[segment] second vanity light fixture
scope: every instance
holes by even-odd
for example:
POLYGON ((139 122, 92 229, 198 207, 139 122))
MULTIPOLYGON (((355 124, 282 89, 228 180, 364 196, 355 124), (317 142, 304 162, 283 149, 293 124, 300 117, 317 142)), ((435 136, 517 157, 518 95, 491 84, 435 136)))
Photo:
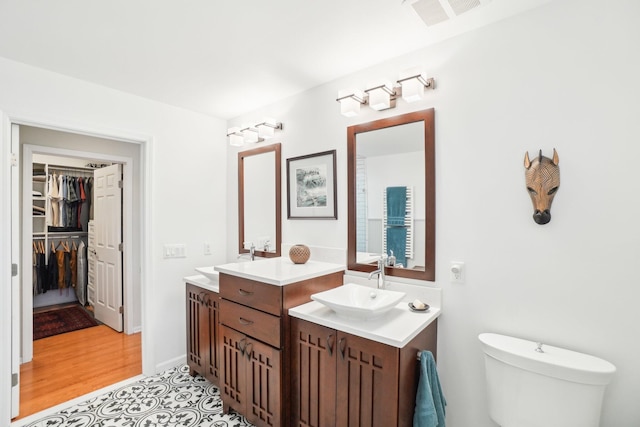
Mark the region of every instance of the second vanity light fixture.
POLYGON ((282 130, 282 123, 278 122, 275 119, 267 118, 260 122, 253 124, 247 124, 240 127, 232 127, 227 130, 227 135, 230 145, 235 146, 241 146, 247 143, 256 143, 275 137, 275 130, 282 130))
POLYGON ((358 90, 346 91, 339 91, 337 100, 341 105, 341 112, 344 116, 351 117, 355 116, 359 113, 361 105, 368 105, 372 108, 379 111, 395 107, 397 98, 401 96, 405 101, 410 103, 420 100, 424 97, 424 89, 435 89, 435 82, 434 78, 428 78, 425 73, 413 69, 405 71, 401 74, 395 85, 390 82, 382 82, 378 84, 372 84, 363 92, 358 90))

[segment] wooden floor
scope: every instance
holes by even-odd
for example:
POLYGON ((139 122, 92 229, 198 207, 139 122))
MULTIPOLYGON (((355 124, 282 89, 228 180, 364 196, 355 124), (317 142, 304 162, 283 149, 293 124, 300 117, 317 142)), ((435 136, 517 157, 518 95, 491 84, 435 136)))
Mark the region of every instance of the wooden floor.
POLYGON ((31 362, 21 365, 20 378, 20 415, 13 420, 19 419, 85 394, 135 376, 142 373, 141 356, 141 333, 129 335, 118 333, 106 326, 102 325, 34 341, 34 356, 31 362))

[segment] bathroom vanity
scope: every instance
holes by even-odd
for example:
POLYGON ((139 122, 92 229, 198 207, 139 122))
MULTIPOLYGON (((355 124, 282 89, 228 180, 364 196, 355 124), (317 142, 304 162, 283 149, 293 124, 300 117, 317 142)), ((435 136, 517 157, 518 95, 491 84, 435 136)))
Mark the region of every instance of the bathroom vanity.
POLYGON ((427 313, 412 313, 406 302, 399 303, 391 312, 373 320, 355 320, 342 318, 326 307, 314 301, 289 310, 291 321, 292 421, 294 426, 396 426, 412 426, 416 392, 419 376, 417 356, 421 350, 430 350, 436 357, 437 335, 437 319, 441 309, 432 306, 427 313))
POLYGON ((411 426, 418 380, 418 352, 427 349, 436 355, 437 321, 439 314, 439 289, 436 298, 426 300, 433 305, 426 313, 411 313, 406 301, 401 302, 384 316, 364 321, 344 319, 325 306, 311 299, 310 295, 343 285, 344 265, 310 261, 303 265, 295 264, 285 258, 272 258, 253 262, 235 263, 215 266, 220 278, 212 282, 203 276, 185 277, 187 298, 187 356, 191 374, 198 373, 219 387, 224 411, 235 410, 256 426, 301 426, 306 425, 329 426, 411 426))
POLYGON ((288 258, 274 258, 254 262, 236 263, 215 266, 220 275, 219 284, 220 305, 219 314, 220 388, 224 412, 232 408, 246 417, 248 421, 257 426, 289 426, 290 410, 290 365, 289 338, 290 320, 287 309, 309 302, 311 294, 342 285, 344 270, 343 265, 310 261, 305 264, 293 264, 288 258))
POLYGON ((218 290, 218 283, 212 281, 201 275, 185 277, 186 290, 187 336, 187 362, 192 376, 198 373, 215 385, 219 386, 220 370, 218 348, 218 334, 220 300, 218 290))

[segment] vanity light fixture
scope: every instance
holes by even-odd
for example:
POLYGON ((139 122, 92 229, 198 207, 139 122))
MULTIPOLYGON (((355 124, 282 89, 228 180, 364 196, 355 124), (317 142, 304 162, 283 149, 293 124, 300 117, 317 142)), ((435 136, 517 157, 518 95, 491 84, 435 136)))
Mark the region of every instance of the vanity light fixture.
POLYGON ((361 91, 357 90, 351 91, 348 90, 344 91, 339 91, 338 98, 335 100, 341 103, 341 114, 347 117, 352 117, 357 116, 360 110, 360 106, 367 103, 367 95, 361 91))
POLYGON ((401 85, 402 91, 402 98, 409 103, 421 100, 424 96, 424 89, 435 89, 435 82, 434 78, 427 78, 425 72, 417 72, 414 70, 410 70, 401 74, 400 79, 396 82, 401 85))
POLYGON ((232 127, 227 130, 227 136, 229 139, 229 144, 233 146, 241 146, 247 143, 256 143, 261 142, 267 139, 273 138, 275 134, 275 130, 283 130, 283 124, 273 119, 264 119, 260 122, 255 124, 246 124, 241 127, 232 127))
POLYGON ((384 83, 371 87, 365 90, 368 95, 370 107, 378 111, 385 110, 391 108, 395 108, 397 92, 398 88, 394 88, 390 82, 384 82, 384 83))
POLYGON ((258 134, 259 138, 265 139, 269 139, 273 138, 275 134, 275 130, 282 130, 282 123, 277 122, 275 119, 270 118, 266 118, 261 122, 256 124, 255 126, 258 130, 258 134))
POLYGON ((373 109, 380 111, 396 107, 396 101, 400 96, 405 102, 410 103, 423 99, 425 89, 435 89, 435 81, 433 77, 428 78, 425 72, 416 67, 400 72, 399 79, 394 83, 387 81, 383 81, 371 85, 363 91, 357 90, 343 90, 339 91, 337 100, 341 105, 341 113, 347 117, 353 117, 359 114, 361 105, 368 105, 373 109))

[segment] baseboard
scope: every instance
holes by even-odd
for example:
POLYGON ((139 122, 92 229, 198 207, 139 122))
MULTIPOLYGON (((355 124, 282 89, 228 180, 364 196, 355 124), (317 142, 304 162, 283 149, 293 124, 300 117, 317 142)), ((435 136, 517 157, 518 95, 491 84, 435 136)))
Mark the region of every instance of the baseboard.
POLYGON ((186 353, 180 356, 161 363, 156 365, 156 373, 160 373, 172 368, 183 365, 187 364, 187 360, 186 353))

